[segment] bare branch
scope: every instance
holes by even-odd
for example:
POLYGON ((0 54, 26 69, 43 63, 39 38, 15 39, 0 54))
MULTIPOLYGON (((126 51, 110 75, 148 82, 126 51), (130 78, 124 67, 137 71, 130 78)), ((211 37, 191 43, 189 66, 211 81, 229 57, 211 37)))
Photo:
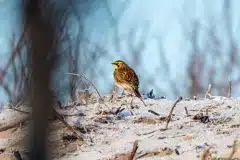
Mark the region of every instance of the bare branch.
MULTIPOLYGON (((80 73, 79 74, 73 73, 67 73, 65 74, 72 75, 84 78, 87 82, 91 84, 92 86, 96 91, 100 99, 104 102, 104 100, 100 94, 98 90, 93 83, 89 80, 83 75, 80 73)), ((110 109, 105 103, 104 105, 109 109, 110 109)))

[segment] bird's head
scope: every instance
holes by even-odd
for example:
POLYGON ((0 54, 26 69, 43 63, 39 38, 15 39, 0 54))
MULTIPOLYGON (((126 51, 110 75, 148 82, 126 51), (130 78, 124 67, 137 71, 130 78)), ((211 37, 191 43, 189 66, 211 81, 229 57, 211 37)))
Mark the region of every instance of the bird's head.
POLYGON ((127 64, 124 62, 120 60, 118 60, 112 63, 112 64, 115 70, 127 67, 127 64))

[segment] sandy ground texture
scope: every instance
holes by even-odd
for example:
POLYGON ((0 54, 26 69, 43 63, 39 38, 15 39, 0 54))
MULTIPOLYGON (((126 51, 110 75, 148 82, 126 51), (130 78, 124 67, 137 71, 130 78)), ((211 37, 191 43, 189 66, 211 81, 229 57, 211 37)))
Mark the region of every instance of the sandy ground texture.
MULTIPOLYGON (((84 141, 77 140, 71 133, 58 119, 50 119, 50 133, 48 146, 52 153, 51 159, 58 160, 74 160, 81 159, 92 160, 115 159, 128 159, 133 147, 134 142, 137 141, 138 147, 134 159, 147 160, 187 160, 204 159, 204 156, 215 158, 231 157, 236 159, 240 157, 240 100, 231 98, 219 97, 215 97, 211 99, 187 100, 183 100, 178 103, 174 109, 172 117, 167 129, 165 129, 166 123, 166 119, 175 101, 157 98, 143 98, 148 107, 145 107, 139 99, 127 96, 121 97, 106 96, 102 102, 95 94, 81 98, 81 101, 72 105, 63 106, 62 108, 56 108, 59 114, 63 115, 68 124, 74 126, 77 131, 84 139, 84 141), (154 111, 160 115, 151 114, 149 110, 154 111), (123 111, 116 113, 120 106, 123 111), (110 113, 107 107, 112 111, 110 113), (105 110, 107 112, 99 112, 105 110)), ((27 160, 28 150, 23 148, 24 138, 28 137, 27 129, 31 123, 31 119, 13 128, 0 132, 0 159, 17 159, 12 155, 18 151, 23 158, 27 160)), ((2 111, 0 115, 0 128, 5 125, 26 118, 28 114, 10 109, 6 106, 2 111)), ((31 111, 28 107, 20 106, 19 110, 31 111)))

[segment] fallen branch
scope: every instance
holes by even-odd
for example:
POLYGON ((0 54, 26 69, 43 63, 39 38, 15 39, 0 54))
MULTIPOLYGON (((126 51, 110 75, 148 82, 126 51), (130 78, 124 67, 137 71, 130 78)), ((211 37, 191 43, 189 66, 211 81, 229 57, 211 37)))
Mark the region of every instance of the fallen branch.
POLYGON ((136 154, 138 147, 138 141, 135 141, 133 145, 133 148, 131 153, 128 159, 129 160, 133 160, 136 154))
MULTIPOLYGON (((79 74, 73 73, 67 73, 65 74, 72 75, 76 76, 81 77, 87 81, 87 82, 91 84, 96 91, 98 95, 101 100, 101 101, 105 102, 104 101, 100 94, 98 90, 93 83, 89 80, 83 75, 80 73, 79 74)), ((109 108, 105 103, 104 105, 109 109, 109 108)))
POLYGON ((58 119, 64 124, 64 126, 68 128, 79 140, 83 141, 83 138, 76 132, 74 128, 67 123, 64 119, 62 115, 60 115, 53 107, 53 110, 58 119))
POLYGON ((149 110, 147 111, 157 116, 160 116, 160 114, 152 110, 149 110))
POLYGON ((28 116, 24 117, 24 118, 19 120, 19 121, 14 122, 0 127, 0 132, 5 131, 9 129, 13 128, 21 124, 22 123, 23 123, 31 119, 33 117, 29 116, 28 116))
MULTIPOLYGON (((64 120, 63 115, 60 115, 53 107, 53 110, 58 119, 64 124, 64 126, 68 128, 78 139, 83 141, 83 138, 79 135, 78 134, 74 129, 72 126, 71 126, 64 120)), ((19 125, 20 125, 20 124, 32 119, 32 115, 31 117, 30 115, 25 117, 24 118, 17 121, 4 126, 1 126, 0 128, 0 132, 13 128, 19 125)))
POLYGON ((175 102, 172 107, 167 118, 167 120, 166 124, 165 129, 168 129, 168 125, 171 119, 172 114, 174 109, 176 106, 176 104, 182 100, 182 98, 180 95, 179 97, 175 102))

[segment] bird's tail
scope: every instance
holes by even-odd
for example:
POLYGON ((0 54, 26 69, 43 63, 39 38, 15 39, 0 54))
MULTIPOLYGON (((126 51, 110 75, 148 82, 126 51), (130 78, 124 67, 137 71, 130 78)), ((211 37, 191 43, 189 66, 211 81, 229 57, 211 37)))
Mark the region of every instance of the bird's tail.
POLYGON ((134 89, 134 91, 135 95, 139 98, 141 98, 141 95, 139 91, 137 90, 139 89, 134 89))
POLYGON ((134 92, 137 97, 140 98, 140 99, 143 103, 145 107, 147 107, 144 101, 143 100, 141 95, 138 89, 134 89, 134 92))

